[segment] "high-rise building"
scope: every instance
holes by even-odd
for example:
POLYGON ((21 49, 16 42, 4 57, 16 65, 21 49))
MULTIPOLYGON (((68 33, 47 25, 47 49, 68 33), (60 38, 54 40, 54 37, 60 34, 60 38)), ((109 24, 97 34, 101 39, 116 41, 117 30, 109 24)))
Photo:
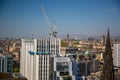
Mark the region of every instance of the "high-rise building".
POLYGON ((101 41, 102 45, 105 45, 105 36, 103 34, 101 41))
POLYGON ((115 44, 113 45, 114 49, 113 47, 114 51, 113 49, 114 54, 113 52, 113 58, 114 66, 116 67, 120 67, 120 44, 115 44))
POLYGON ((91 60, 87 61, 80 61, 78 62, 79 70, 80 75, 85 76, 90 75, 92 73, 99 71, 99 66, 100 62, 97 60, 91 60))
POLYGON ((38 78, 39 64, 38 66, 39 60, 39 56, 31 52, 37 52, 37 40, 35 39, 27 39, 29 40, 25 39, 22 39, 22 44, 20 56, 20 73, 24 76, 29 80, 34 80, 32 79, 37 80, 39 80, 35 78, 38 78))
POLYGON ((50 69, 49 63, 50 63, 49 59, 50 55, 60 55, 60 41, 62 40, 55 38, 51 38, 53 39, 22 39, 22 44, 20 58, 20 73, 24 76, 29 80, 49 80, 50 75, 49 72, 49 67, 50 69))
MULTIPOLYGON (((53 67, 51 67, 51 71, 49 72, 51 72, 51 76, 50 80, 58 80, 56 79, 61 80, 61 77, 62 79, 63 80, 63 77, 62 77, 63 75, 62 76, 63 72, 65 77, 66 75, 69 76, 65 78, 69 78, 71 80, 71 76, 69 74, 68 64, 69 65, 71 64, 67 62, 69 61, 68 58, 64 57, 60 57, 54 56, 50 58, 50 61, 53 63, 49 64, 53 67)), ((70 69, 71 71, 71 66, 70 69)))
POLYGON ((67 40, 69 40, 69 34, 67 34, 67 40))
POLYGON ((76 60, 73 58, 71 58, 67 56, 54 56, 50 57, 50 63, 51 61, 50 66, 51 64, 50 71, 50 76, 51 76, 49 80, 82 80, 81 76, 79 74, 78 69, 79 71, 78 66, 76 60))
POLYGON ((10 73, 11 74, 13 70, 13 59, 11 55, 7 54, 0 54, 0 72, 5 73, 10 73))
POLYGON ((37 42, 37 51, 40 52, 38 51, 43 52, 49 52, 53 54, 51 55, 60 55, 60 49, 61 45, 60 47, 61 43, 61 40, 57 38, 52 38, 50 39, 38 39, 37 42))

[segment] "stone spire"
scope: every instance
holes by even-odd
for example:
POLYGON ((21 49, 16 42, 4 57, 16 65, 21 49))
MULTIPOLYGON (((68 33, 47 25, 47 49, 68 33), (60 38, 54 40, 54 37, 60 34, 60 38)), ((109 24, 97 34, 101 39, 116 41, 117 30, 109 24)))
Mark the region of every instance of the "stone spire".
POLYGON ((113 63, 112 52, 110 39, 109 27, 108 29, 106 41, 106 46, 104 56, 103 54, 104 60, 103 69, 103 73, 102 80, 114 80, 114 74, 113 63))

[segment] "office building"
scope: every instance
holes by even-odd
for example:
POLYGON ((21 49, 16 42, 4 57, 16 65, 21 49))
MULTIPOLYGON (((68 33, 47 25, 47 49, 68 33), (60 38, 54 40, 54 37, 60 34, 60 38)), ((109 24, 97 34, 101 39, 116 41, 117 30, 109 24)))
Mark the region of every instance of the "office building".
POLYGON ((49 39, 45 38, 47 39, 22 39, 22 44, 20 58, 20 73, 24 76, 29 80, 49 80, 50 76, 49 71, 49 66, 50 68, 49 63, 50 63, 49 61, 50 55, 60 55, 60 39, 55 38, 49 39))
POLYGON ((7 54, 0 54, 0 72, 5 73, 10 73, 11 74, 13 70, 13 59, 11 55, 7 54))
POLYGON ((114 48, 113 53, 113 62, 115 67, 120 67, 120 44, 114 44, 113 47, 114 45, 113 50, 114 48))
POLYGON ((92 74, 90 73, 94 73, 98 71, 99 71, 99 67, 100 63, 98 60, 91 60, 87 61, 82 61, 78 62, 79 72, 81 76, 86 76, 92 74))
POLYGON ((50 63, 51 61, 50 66, 51 66, 50 69, 50 76, 51 76, 49 80, 82 80, 81 76, 79 75, 78 66, 76 60, 73 58, 71 58, 67 56, 52 56, 54 57, 50 57, 50 63))

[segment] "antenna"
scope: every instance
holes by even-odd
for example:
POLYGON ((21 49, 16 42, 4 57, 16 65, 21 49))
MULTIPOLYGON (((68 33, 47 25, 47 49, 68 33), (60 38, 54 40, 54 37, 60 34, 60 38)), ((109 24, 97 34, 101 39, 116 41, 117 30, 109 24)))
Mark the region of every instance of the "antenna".
POLYGON ((42 1, 41 4, 41 8, 44 16, 47 22, 48 26, 50 29, 50 33, 49 34, 51 38, 56 37, 57 34, 56 29, 56 25, 57 27, 55 20, 53 20, 54 24, 54 26, 51 26, 51 25, 48 18, 46 11, 43 5, 42 6, 42 1))

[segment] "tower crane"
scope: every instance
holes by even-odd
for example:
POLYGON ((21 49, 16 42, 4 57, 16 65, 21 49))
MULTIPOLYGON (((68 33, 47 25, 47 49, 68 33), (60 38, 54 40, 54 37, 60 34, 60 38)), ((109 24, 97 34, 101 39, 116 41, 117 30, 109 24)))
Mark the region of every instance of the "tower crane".
POLYGON ((56 29, 57 25, 55 21, 56 20, 53 20, 54 24, 53 27, 49 21, 46 11, 43 5, 41 3, 41 8, 45 18, 47 22, 49 29, 50 27, 50 31, 49 35, 52 39, 53 38, 57 37, 57 34, 56 29))

